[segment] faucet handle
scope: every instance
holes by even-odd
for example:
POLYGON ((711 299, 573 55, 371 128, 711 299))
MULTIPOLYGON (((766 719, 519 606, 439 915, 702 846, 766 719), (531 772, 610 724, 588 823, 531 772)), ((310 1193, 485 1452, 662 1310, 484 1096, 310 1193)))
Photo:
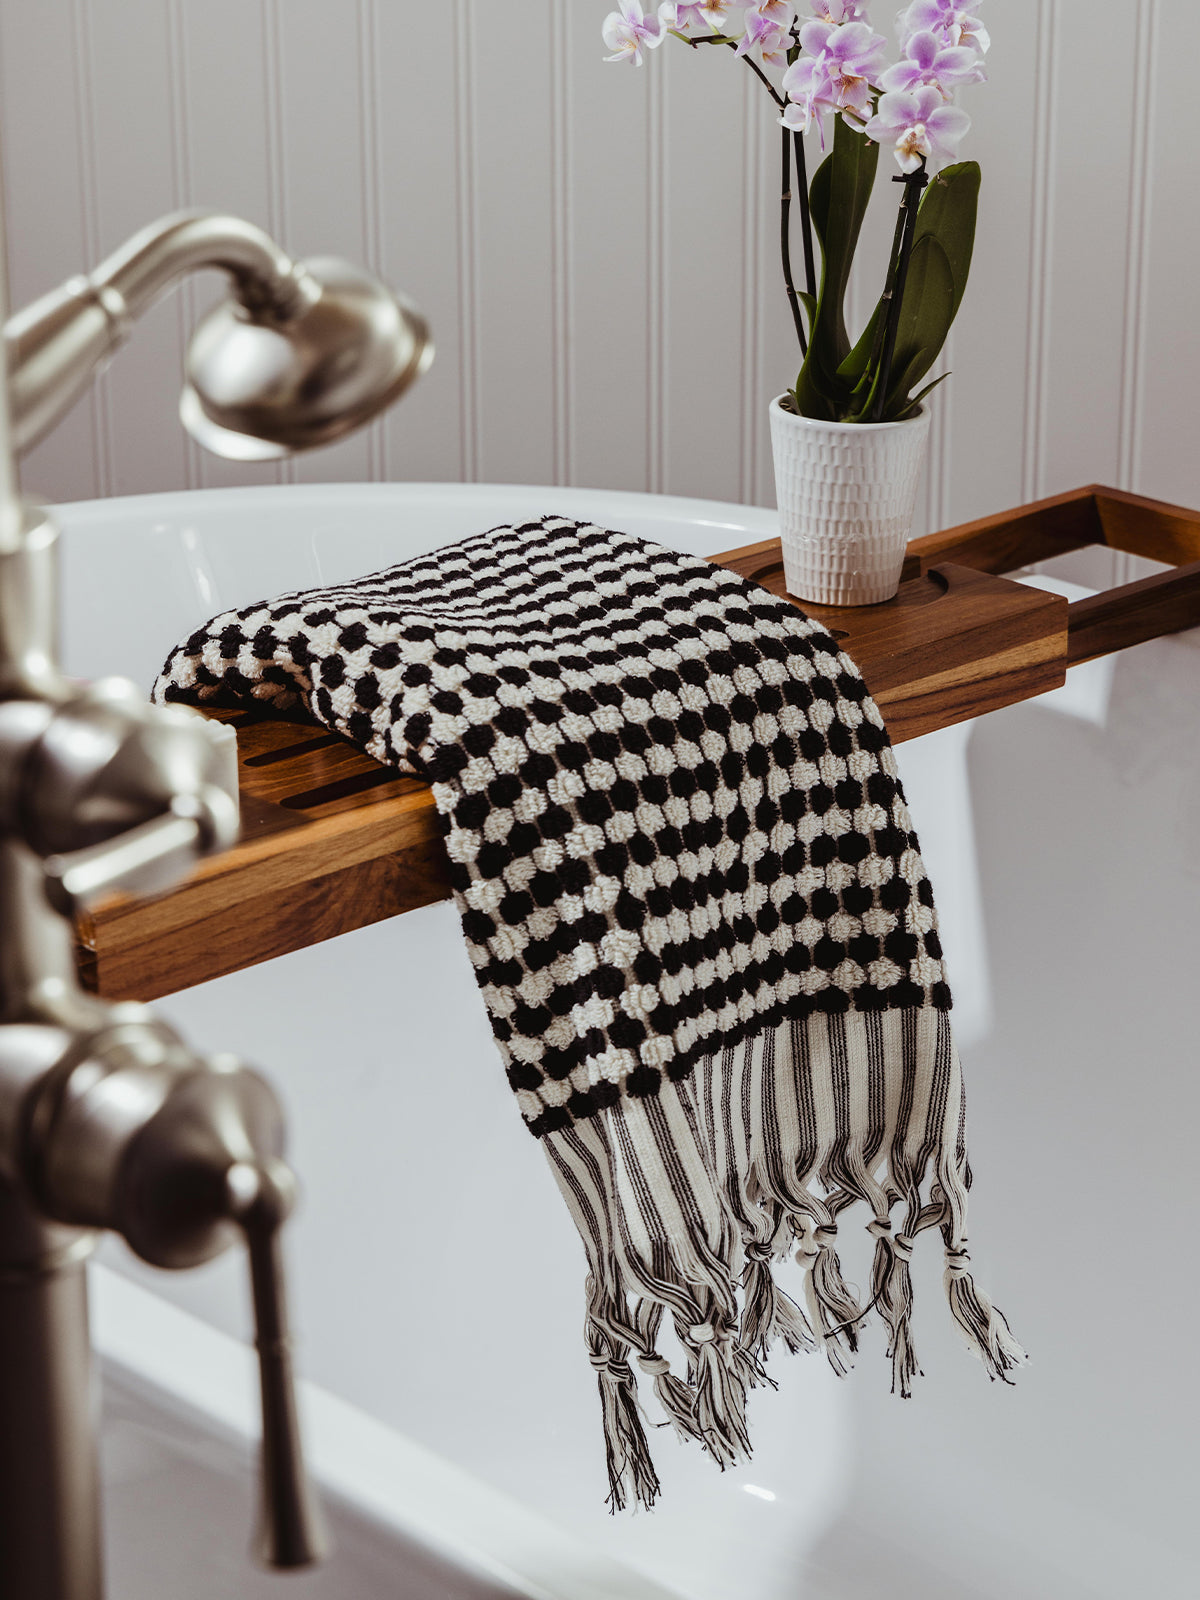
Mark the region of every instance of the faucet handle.
POLYGON ((44 863, 47 896, 54 909, 64 916, 74 916, 108 894, 120 890, 139 895, 152 895, 173 887, 190 873, 203 856, 225 849, 236 840, 239 825, 238 808, 223 789, 208 784, 196 795, 176 795, 162 814, 110 839, 68 853, 48 855, 44 863))
POLYGON ((250 1271, 262 1406, 262 1500, 257 1552, 264 1565, 281 1570, 303 1568, 322 1560, 327 1548, 320 1512, 303 1465, 296 1403, 281 1247, 281 1231, 294 1203, 294 1179, 288 1166, 274 1158, 261 1163, 238 1162, 225 1175, 230 1212, 244 1233, 250 1271))
POLYGON ((250 1264, 263 1413, 262 1494, 259 1546, 264 1562, 277 1569, 303 1568, 320 1560, 324 1544, 319 1512, 304 1474, 293 1380, 280 1234, 295 1202, 295 1179, 282 1157, 284 1128, 280 1105, 267 1082, 231 1056, 197 1057, 166 1024, 134 1009, 112 1008, 109 1024, 73 1042, 62 1030, 49 1030, 39 1049, 28 1047, 29 1063, 8 1100, 0 1093, 0 1175, 8 1168, 35 1195, 44 1214, 66 1225, 115 1230, 144 1261, 170 1270, 198 1266, 223 1252, 241 1234, 250 1264))

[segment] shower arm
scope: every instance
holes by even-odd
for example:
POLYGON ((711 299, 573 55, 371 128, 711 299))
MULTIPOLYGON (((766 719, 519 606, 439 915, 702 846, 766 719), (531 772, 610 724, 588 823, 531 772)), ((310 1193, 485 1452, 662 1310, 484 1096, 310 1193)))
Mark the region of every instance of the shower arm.
POLYGON ((138 231, 90 273, 75 276, 10 317, 4 325, 13 444, 21 455, 48 433, 89 386, 94 377, 132 333, 135 323, 175 284, 201 269, 214 268, 228 273, 235 301, 247 311, 264 319, 284 322, 314 305, 321 289, 308 270, 285 254, 266 233, 249 222, 216 212, 194 211, 170 215, 138 231))
POLYGON ((92 1415, 85 1262, 100 1232, 114 1231, 151 1265, 183 1269, 210 1259, 241 1237, 249 1257, 263 1413, 263 1515, 259 1552, 269 1566, 291 1570, 320 1559, 322 1536, 300 1455, 278 1239, 295 1187, 283 1159, 283 1114, 267 1083, 231 1058, 201 1058, 144 1006, 108 1003, 82 991, 74 961, 73 916, 113 890, 155 894, 181 881, 200 858, 226 848, 238 837, 237 772, 224 732, 194 711, 148 705, 131 683, 80 684, 63 674, 58 651, 57 529, 49 512, 21 499, 17 458, 62 416, 146 311, 176 281, 199 268, 224 268, 233 297, 206 318, 193 340, 181 415, 197 437, 217 450, 246 441, 261 455, 327 442, 376 415, 422 373, 433 355, 427 327, 412 307, 370 276, 336 259, 297 264, 254 225, 211 212, 173 215, 141 231, 99 266, 8 318, 2 194, 0 198, 0 701, 0 1554, 4 1600, 103 1600, 97 1448, 92 1415))

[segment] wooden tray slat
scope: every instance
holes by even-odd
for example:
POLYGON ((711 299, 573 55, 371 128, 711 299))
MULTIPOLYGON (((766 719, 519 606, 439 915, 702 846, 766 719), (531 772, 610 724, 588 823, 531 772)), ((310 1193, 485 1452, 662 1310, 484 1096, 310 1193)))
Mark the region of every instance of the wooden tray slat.
MULTIPOLYGON (((1200 513, 1095 486, 929 536, 911 543, 900 593, 884 605, 860 608, 803 607, 837 637, 857 662, 898 743, 1060 685, 1070 664, 1200 622, 1200 513), (997 576, 1093 544, 1106 544, 1180 568, 1069 606, 1062 598, 997 576)), ((189 882, 157 901, 115 899, 80 921, 79 967, 88 986, 112 998, 152 999, 444 898, 450 890, 440 827, 428 786, 382 767, 344 740, 308 722, 237 711, 217 713, 238 728, 243 838, 233 850, 200 866, 189 882)), ((785 594, 780 546, 776 538, 713 559, 778 594, 785 594)))

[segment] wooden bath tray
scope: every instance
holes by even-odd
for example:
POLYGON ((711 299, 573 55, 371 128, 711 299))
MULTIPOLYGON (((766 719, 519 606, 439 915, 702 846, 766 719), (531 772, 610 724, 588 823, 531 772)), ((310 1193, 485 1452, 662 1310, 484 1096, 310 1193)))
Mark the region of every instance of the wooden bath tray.
MULTIPOLYGON (((929 536, 910 544, 900 592, 892 602, 865 608, 804 607, 841 641, 857 661, 897 743, 1060 686, 1068 665, 1200 623, 1200 513, 1094 486, 929 536), (1170 564, 1173 570, 1068 606, 1063 598, 998 576, 1091 545, 1104 545, 1170 564)), ((80 922, 78 948, 84 982, 107 997, 150 1000, 447 897, 444 850, 430 791, 420 780, 399 776, 313 723, 221 712, 238 730, 244 837, 235 849, 202 865, 186 884, 158 900, 113 899, 80 922)), ((784 595, 779 541, 770 540, 712 559, 784 595)))

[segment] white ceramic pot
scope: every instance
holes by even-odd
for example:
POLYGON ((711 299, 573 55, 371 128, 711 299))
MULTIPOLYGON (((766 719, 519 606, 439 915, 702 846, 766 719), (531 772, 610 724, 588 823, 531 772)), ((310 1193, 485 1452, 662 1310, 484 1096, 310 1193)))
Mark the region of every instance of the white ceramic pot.
POLYGON ((812 420, 785 410, 779 397, 771 403, 770 416, 786 587, 797 599, 853 607, 892 599, 898 588, 929 433, 930 415, 925 407, 913 418, 900 422, 855 425, 812 420))

